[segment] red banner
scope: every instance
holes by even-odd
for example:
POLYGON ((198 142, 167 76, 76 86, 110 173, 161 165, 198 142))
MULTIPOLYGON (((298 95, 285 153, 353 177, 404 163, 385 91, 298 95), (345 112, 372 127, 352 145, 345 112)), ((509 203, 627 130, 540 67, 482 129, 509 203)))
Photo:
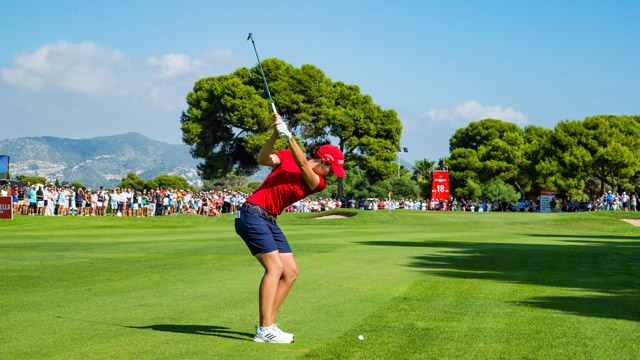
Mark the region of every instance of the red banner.
POLYGON ((432 205, 438 203, 441 199, 444 204, 444 208, 447 209, 449 204, 447 203, 450 198, 450 192, 448 171, 438 170, 433 170, 432 192, 431 201, 432 205))
POLYGON ((6 219, 11 220, 13 219, 12 206, 12 198, 8 196, 3 196, 1 197, 0 198, 0 219, 6 219))

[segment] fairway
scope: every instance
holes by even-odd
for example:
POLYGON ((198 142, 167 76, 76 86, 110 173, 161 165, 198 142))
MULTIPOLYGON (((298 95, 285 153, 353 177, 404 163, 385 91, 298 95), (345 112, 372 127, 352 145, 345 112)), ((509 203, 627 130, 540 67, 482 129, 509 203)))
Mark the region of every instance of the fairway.
POLYGON ((277 219, 293 249, 301 273, 276 320, 283 329, 296 334, 295 344, 265 344, 252 342, 257 316, 257 289, 263 270, 234 231, 232 214, 217 218, 183 215, 157 218, 21 217, 0 224, 0 359, 286 359, 290 358, 353 359, 637 359, 640 352, 640 228, 620 220, 622 213, 592 213, 548 214, 395 211, 358 211, 356 216, 343 219, 313 219, 313 214, 284 214, 277 219))

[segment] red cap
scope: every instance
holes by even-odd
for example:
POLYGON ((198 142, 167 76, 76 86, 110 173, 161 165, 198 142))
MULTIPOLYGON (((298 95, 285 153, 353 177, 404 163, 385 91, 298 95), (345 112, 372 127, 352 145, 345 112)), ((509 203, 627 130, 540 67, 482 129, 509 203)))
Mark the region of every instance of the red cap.
POLYGON ((344 161, 344 157, 342 153, 339 148, 333 145, 326 144, 320 147, 317 152, 317 155, 323 159, 330 164, 334 173, 339 177, 346 177, 343 167, 344 161))

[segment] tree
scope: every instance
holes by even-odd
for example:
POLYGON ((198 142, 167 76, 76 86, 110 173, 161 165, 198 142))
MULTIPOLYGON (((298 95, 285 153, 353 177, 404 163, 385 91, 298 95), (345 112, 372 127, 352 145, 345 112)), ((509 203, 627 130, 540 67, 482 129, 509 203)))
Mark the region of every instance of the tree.
POLYGON ((591 155, 593 159, 593 175, 603 183, 602 193, 605 189, 605 185, 615 190, 629 184, 631 180, 640 170, 640 126, 639 117, 619 116, 602 115, 586 118, 584 122, 587 138, 581 144, 591 155))
MULTIPOLYGON (((278 59, 266 59, 262 64, 278 110, 296 138, 301 139, 304 147, 314 143, 326 142, 331 138, 337 138, 339 147, 345 155, 345 168, 349 169, 358 166, 374 180, 392 176, 396 168, 393 163, 399 146, 401 124, 395 111, 382 109, 374 104, 370 96, 361 94, 358 87, 338 82, 334 83, 312 64, 297 68, 278 59)), ((191 146, 192 155, 205 161, 197 167, 204 179, 220 178, 233 170, 241 175, 251 175, 257 168, 256 156, 272 132, 270 125, 273 121, 261 77, 257 75, 260 71, 256 64, 251 70, 242 67, 231 74, 197 80, 187 97, 188 109, 181 116, 183 142, 191 146)), ((276 143, 275 150, 286 148, 286 143, 281 139, 276 143)))
POLYGON ((137 174, 133 173, 129 173, 126 177, 122 178, 122 179, 121 183, 117 186, 120 188, 124 188, 135 189, 140 190, 144 188, 145 184, 145 180, 141 179, 137 174))
POLYGON ((338 198, 338 178, 334 176, 326 178, 326 185, 324 190, 320 192, 312 194, 310 198, 338 198))
POLYGON ((412 177, 412 173, 410 171, 406 166, 402 165, 400 165, 397 171, 400 177, 406 177, 410 178, 412 177))
POLYGON ((476 170, 479 166, 479 161, 477 153, 474 149, 460 148, 456 148, 451 151, 450 157, 445 160, 449 167, 450 189, 455 192, 457 197, 464 197, 463 193, 459 193, 456 189, 464 189, 467 185, 467 180, 478 181, 478 175, 476 170))
POLYGON ((557 124, 550 143, 555 153, 545 159, 544 163, 559 175, 550 177, 561 196, 576 198, 586 191, 593 197, 603 193, 607 188, 615 190, 621 188, 630 190, 634 187, 640 167, 640 117, 601 115, 587 118, 583 121, 575 120, 566 120, 557 124))
POLYGON ((78 182, 72 182, 71 185, 76 189, 84 188, 86 186, 82 183, 78 182))
POLYGON ((251 181, 247 186, 250 190, 251 192, 255 192, 259 187, 261 184, 261 182, 257 181, 251 181))
POLYGON ((520 198, 520 194, 514 187, 510 185, 505 183, 501 178, 495 178, 482 185, 482 197, 485 199, 490 199, 496 201, 505 201, 510 203, 516 201, 520 198))
POLYGON ((436 161, 431 161, 427 158, 426 158, 422 160, 416 160, 413 167, 413 179, 417 182, 420 192, 421 198, 429 198, 431 193, 431 187, 433 179, 433 169, 436 161))
POLYGON ((497 177, 515 186, 522 195, 528 190, 529 181, 523 179, 520 175, 520 171, 526 164, 527 160, 526 155, 523 151, 525 142, 524 137, 524 131, 515 124, 493 119, 486 119, 476 122, 472 122, 466 128, 458 129, 450 141, 450 147, 451 155, 447 162, 449 166, 452 185, 459 186, 465 184, 467 179, 471 179, 480 183, 485 183, 497 177))
POLYGON ((184 177, 173 175, 168 175, 164 174, 166 175, 161 175, 147 182, 144 187, 148 190, 153 190, 157 188, 168 189, 176 189, 193 190, 193 188, 184 177))
POLYGON ((554 135, 554 130, 544 128, 532 125, 524 127, 524 147, 523 151, 526 155, 526 160, 520 170, 518 177, 518 182, 527 186, 531 194, 539 194, 541 189, 558 189, 555 185, 557 178, 561 172, 558 161, 554 158, 557 154, 557 150, 552 143, 554 135))
POLYGON ((393 178, 382 180, 378 182, 372 187, 373 197, 380 198, 386 198, 388 194, 388 190, 391 189, 393 198, 418 199, 420 196, 420 190, 416 182, 415 182, 408 177, 393 177, 393 178))
POLYGON ((457 198, 464 198, 472 200, 476 200, 482 198, 482 186, 472 178, 467 178, 463 187, 457 187, 454 191, 457 198))
POLYGON ((350 167, 357 166, 368 174, 371 180, 376 181, 393 176, 397 170, 397 166, 394 162, 400 147, 400 139, 402 127, 395 110, 384 110, 379 106, 374 104, 370 96, 361 94, 358 86, 336 82, 333 86, 330 96, 331 104, 328 116, 324 125, 328 128, 327 135, 334 136, 339 139, 339 146, 345 156, 345 164, 350 167))
MULTIPOLYGON (((343 183, 344 187, 344 194, 351 197, 358 198, 368 198, 373 196, 370 190, 372 185, 369 179, 364 171, 356 167, 351 170, 348 176, 344 179, 343 183)), ((328 180, 332 181, 333 177, 328 180)))
POLYGON ((565 120, 556 125, 554 134, 552 138, 552 144, 556 152, 549 162, 554 162, 553 167, 557 169, 558 175, 553 178, 553 182, 558 193, 559 197, 564 197, 575 198, 581 195, 589 178, 593 175, 593 154, 583 145, 588 142, 590 137, 583 121, 573 120, 565 120))
POLYGON ((28 176, 18 176, 16 179, 24 184, 28 184, 26 183, 29 182, 33 185, 34 184, 46 184, 47 182, 46 178, 45 177, 41 177, 33 176, 32 177, 28 176))
POLYGON ((609 189, 620 189, 631 190, 637 187, 640 176, 640 116, 623 116, 599 115, 580 120, 566 120, 557 124, 553 130, 532 126, 525 127, 524 132, 515 125, 496 120, 488 119, 469 124, 466 128, 458 129, 450 141, 451 154, 448 160, 452 189, 461 189, 455 193, 468 195, 472 193, 473 184, 486 184, 496 177, 512 185, 522 194, 537 195, 541 189, 555 189, 559 197, 577 198, 586 192, 592 197, 609 189))
POLYGON ((435 163, 435 161, 431 161, 427 158, 420 160, 416 160, 412 169, 413 171, 413 175, 417 177, 427 179, 427 180, 432 179, 433 175, 433 171, 435 163))
MULTIPOLYGON (((207 189, 226 190, 233 189, 237 187, 246 187, 249 183, 249 177, 237 174, 235 171, 231 171, 223 176, 214 178, 209 180, 204 180, 204 188, 207 189)), ((258 186, 261 184, 259 182, 258 186)))

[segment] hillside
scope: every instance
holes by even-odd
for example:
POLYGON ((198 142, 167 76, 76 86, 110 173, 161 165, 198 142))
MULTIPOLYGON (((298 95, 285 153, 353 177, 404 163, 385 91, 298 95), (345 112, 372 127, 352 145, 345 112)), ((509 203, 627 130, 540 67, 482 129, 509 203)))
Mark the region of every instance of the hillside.
POLYGON ((132 172, 146 180, 165 174, 183 176, 193 185, 198 186, 202 184, 196 168, 199 161, 191 157, 188 145, 175 145, 153 140, 137 133, 128 133, 119 135, 99 137, 87 139, 73 139, 53 137, 26 137, 4 140, 0 140, 0 154, 10 155, 10 171, 11 175, 43 176, 52 181, 77 181, 92 187, 103 185, 109 187, 119 184, 122 178, 132 172))

